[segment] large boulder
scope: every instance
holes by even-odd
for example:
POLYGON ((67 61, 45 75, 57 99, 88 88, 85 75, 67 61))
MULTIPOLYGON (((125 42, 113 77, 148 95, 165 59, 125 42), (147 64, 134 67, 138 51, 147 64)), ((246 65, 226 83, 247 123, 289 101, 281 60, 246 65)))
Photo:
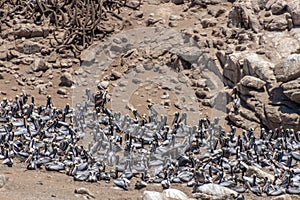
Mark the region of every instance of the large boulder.
POLYGON ((221 186, 221 185, 210 183, 199 186, 200 187, 194 188, 195 191, 193 192, 200 193, 201 193, 214 197, 228 199, 232 197, 237 197, 238 195, 238 193, 233 190, 226 187, 221 186))
POLYGON ((288 98, 297 103, 300 104, 300 77, 295 80, 291 81, 290 81, 286 83, 282 84, 283 92, 288 98))
POLYGON ((264 89, 262 88, 265 86, 266 82, 256 77, 251 76, 247 75, 243 77, 240 82, 241 84, 242 85, 246 87, 251 88, 258 90, 264 89))
POLYGON ((252 53, 245 58, 245 59, 243 67, 243 71, 244 75, 248 75, 252 76, 257 77, 266 82, 267 83, 272 83, 276 82, 276 79, 273 72, 274 66, 274 64, 268 61, 256 54, 252 53))
POLYGON ((277 81, 282 82, 286 82, 294 79, 300 77, 300 54, 292 54, 288 56, 282 61, 275 66, 274 71, 277 81))

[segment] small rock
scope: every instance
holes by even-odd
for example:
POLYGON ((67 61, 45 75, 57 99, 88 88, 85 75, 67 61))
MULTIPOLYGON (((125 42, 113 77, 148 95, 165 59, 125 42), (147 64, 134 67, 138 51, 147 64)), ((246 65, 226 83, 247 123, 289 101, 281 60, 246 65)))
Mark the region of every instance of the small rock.
POLYGON ((17 79, 16 82, 21 86, 25 86, 25 82, 24 82, 21 80, 17 79))
POLYGON ((177 27, 178 25, 178 23, 174 21, 170 21, 169 24, 170 27, 177 27))
POLYGON ((144 69, 147 70, 152 70, 153 68, 153 64, 147 63, 143 65, 144 69))
POLYGON ((49 68, 49 67, 45 62, 44 60, 40 58, 36 58, 32 66, 32 70, 35 72, 43 71, 44 72, 48 70, 49 68))
POLYGON ((265 86, 266 82, 258 78, 251 76, 247 75, 243 77, 240 81, 240 82, 243 86, 253 88, 259 90, 263 88, 265 86))
POLYGON ((64 95, 66 95, 67 94, 67 90, 63 88, 60 88, 57 90, 57 94, 64 95))
POLYGON ((162 96, 159 98, 164 99, 170 98, 169 97, 169 96, 168 92, 164 92, 162 96))
POLYGON ((171 2, 177 5, 184 4, 184 0, 171 0, 171 2))
POLYGON ((94 194, 91 193, 88 189, 84 188, 80 188, 76 189, 73 191, 77 194, 82 194, 87 195, 92 198, 95 198, 94 194))
POLYGON ((63 86, 70 87, 74 84, 73 78, 71 74, 67 72, 66 72, 60 77, 61 83, 60 82, 59 86, 63 86))
POLYGON ((3 75, 0 73, 0 79, 4 79, 3 75))
POLYGON ((46 84, 42 84, 37 86, 39 94, 46 95, 47 93, 47 88, 46 84))
POLYGON ((118 83, 119 87, 124 87, 128 85, 128 81, 124 80, 122 81, 121 81, 118 83))
POLYGON ((134 84, 138 84, 142 83, 142 80, 138 78, 133 78, 132 81, 134 84))
POLYGON ((202 99, 204 99, 207 95, 206 91, 201 90, 197 90, 195 93, 195 96, 196 94, 197 98, 202 99))
POLYGON ((16 91, 18 90, 18 88, 14 86, 14 87, 11 88, 11 90, 16 91))
POLYGON ((282 195, 272 198, 274 199, 272 200, 292 200, 292 197, 290 195, 286 194, 282 195))
POLYGON ((135 15, 136 18, 142 18, 144 15, 143 11, 137 11, 135 15))
POLYGON ((120 79, 122 77, 122 73, 121 73, 117 71, 112 71, 111 75, 113 76, 114 80, 120 79))
POLYGON ((105 89, 107 89, 109 85, 109 81, 103 81, 99 83, 101 84, 100 85, 105 89))

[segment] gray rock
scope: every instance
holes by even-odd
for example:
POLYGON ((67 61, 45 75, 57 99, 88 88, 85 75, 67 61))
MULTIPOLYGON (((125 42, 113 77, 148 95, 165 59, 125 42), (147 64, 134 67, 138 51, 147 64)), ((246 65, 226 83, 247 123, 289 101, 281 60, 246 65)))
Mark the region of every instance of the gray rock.
POLYGON ((258 78, 251 76, 247 75, 243 77, 240 81, 241 85, 246 86, 244 87, 252 88, 258 90, 260 90, 265 86, 266 82, 258 78))
POLYGON ((47 93, 47 84, 39 84, 41 85, 37 85, 38 93, 42 95, 46 95, 47 93))
POLYGON ((122 77, 122 73, 121 73, 117 71, 112 71, 112 73, 111 73, 114 79, 116 79, 116 80, 121 78, 122 77))
POLYGON ((276 82, 276 79, 273 72, 274 66, 274 64, 272 63, 267 61, 258 55, 256 54, 252 53, 247 56, 246 56, 243 67, 243 73, 246 75, 248 75, 260 78, 262 80, 268 83, 271 83, 276 82))
POLYGON ((167 189, 163 191, 163 195, 167 198, 170 198, 176 200, 187 200, 188 198, 188 196, 183 192, 179 190, 175 189, 167 189))
POLYGON ((57 90, 57 94, 64 95, 68 94, 67 93, 67 90, 64 88, 60 88, 57 90))
POLYGON ((205 184, 199 187, 197 187, 195 192, 198 192, 206 194, 211 196, 222 197, 224 198, 233 196, 236 197, 238 196, 238 193, 233 190, 230 189, 219 185, 218 184, 208 183, 210 184, 205 184))
POLYGON ((184 4, 184 0, 171 0, 171 2, 177 5, 184 4))
POLYGON ((59 85, 62 86, 71 87, 74 83, 74 82, 73 78, 71 74, 67 72, 66 72, 60 77, 60 81, 61 81, 59 85))
POLYGON ((236 53, 226 56, 226 58, 224 62, 223 75, 225 79, 226 80, 224 80, 226 84, 232 87, 236 85, 240 80, 242 76, 241 71, 242 66, 240 62, 241 59, 244 58, 245 54, 243 53, 236 53))
POLYGON ((143 200, 165 200, 164 196, 160 193, 155 191, 144 191, 143 196, 143 200))
POLYGON ((32 65, 32 70, 35 72, 43 71, 44 72, 48 70, 49 68, 48 64, 46 63, 45 63, 44 59, 40 58, 36 58, 33 64, 32 65))
POLYGON ((100 85, 105 89, 107 89, 109 85, 109 81, 103 81, 99 83, 101 84, 100 85))
POLYGON ((295 102, 300 104, 300 78, 298 78, 298 79, 282 84, 283 92, 288 98, 295 102))
POLYGON ((284 82, 286 82, 296 78, 300 76, 300 54, 292 54, 288 56, 284 59, 284 60, 275 66, 274 71, 277 81, 284 82))
POLYGON ((25 40, 24 42, 16 46, 16 50, 21 53, 27 54, 31 54, 40 53, 43 49, 47 48, 45 46, 38 42, 34 42, 29 40, 25 40))

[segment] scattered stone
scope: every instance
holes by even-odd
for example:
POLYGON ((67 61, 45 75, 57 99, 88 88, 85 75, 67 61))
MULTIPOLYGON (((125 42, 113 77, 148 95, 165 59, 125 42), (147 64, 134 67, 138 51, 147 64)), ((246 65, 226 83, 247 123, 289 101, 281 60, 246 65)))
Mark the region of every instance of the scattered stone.
POLYGON ((100 84, 104 89, 107 89, 109 85, 109 81, 101 81, 100 84))
POLYGON ((111 74, 112 75, 114 80, 120 79, 122 77, 122 73, 121 73, 117 71, 112 71, 111 74))
POLYGON ((11 90, 16 91, 18 91, 18 87, 13 86, 11 89, 11 90))
POLYGON ((92 198, 95 198, 94 194, 92 193, 87 189, 82 187, 83 188, 78 188, 74 190, 74 193, 79 194, 87 195, 92 198))
POLYGON ((171 0, 171 2, 177 5, 184 4, 184 0, 171 0))
POLYGON ((74 83, 73 78, 71 74, 67 72, 64 72, 62 76, 60 77, 60 81, 61 81, 59 85, 62 86, 71 87, 74 83))
POLYGON ((49 68, 49 66, 45 63, 44 59, 40 58, 36 58, 32 66, 32 70, 35 72, 43 71, 44 72, 48 70, 49 68))
POLYGON ((64 95, 66 95, 67 94, 67 90, 63 88, 60 88, 57 90, 57 94, 64 95))
POLYGON ((161 99, 168 99, 169 97, 169 93, 165 91, 164 90, 163 95, 160 96, 161 99))
POLYGON ((238 193, 233 190, 230 189, 217 184, 209 183, 210 184, 205 184, 196 188, 194 192, 199 193, 204 193, 204 194, 216 197, 221 197, 225 199, 230 197, 232 196, 237 197, 238 195, 238 193))
POLYGON ((203 90, 197 90, 195 93, 195 96, 196 94, 197 98, 202 99, 206 98, 207 94, 207 92, 203 90))
POLYGON ((19 79, 18 79, 15 81, 19 84, 17 85, 24 86, 26 85, 26 83, 19 79))
POLYGON ((38 93, 42 95, 46 95, 47 93, 47 85, 45 84, 39 84, 41 85, 37 85, 38 93))

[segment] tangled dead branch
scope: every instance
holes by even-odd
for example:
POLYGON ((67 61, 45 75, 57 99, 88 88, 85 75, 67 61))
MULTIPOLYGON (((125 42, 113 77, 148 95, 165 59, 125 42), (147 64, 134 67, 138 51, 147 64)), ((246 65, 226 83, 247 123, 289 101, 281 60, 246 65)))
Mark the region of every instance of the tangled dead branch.
POLYGON ((21 15, 28 20, 33 20, 34 23, 38 25, 49 25, 54 26, 53 37, 54 39, 49 43, 59 51, 61 49, 72 49, 73 51, 80 52, 92 44, 94 38, 100 39, 114 31, 114 27, 110 27, 109 16, 111 16, 123 23, 123 19, 119 15, 122 7, 127 7, 133 9, 139 9, 140 5, 140 1, 136 6, 129 5, 126 0, 0 0, 0 14, 1 16, 0 23, 4 23, 7 16, 13 17, 15 15, 21 15), (63 30, 63 34, 56 34, 62 32, 63 30))

